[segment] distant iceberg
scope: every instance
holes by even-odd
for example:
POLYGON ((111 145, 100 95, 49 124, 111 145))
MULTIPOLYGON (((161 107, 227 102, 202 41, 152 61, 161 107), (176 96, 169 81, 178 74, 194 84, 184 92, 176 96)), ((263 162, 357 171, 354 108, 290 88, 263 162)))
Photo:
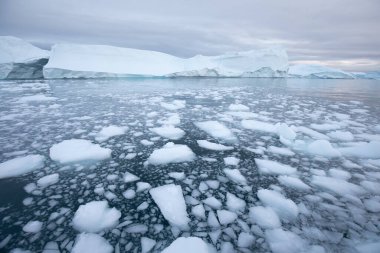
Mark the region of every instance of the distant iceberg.
POLYGON ((354 79, 355 77, 354 75, 348 72, 343 71, 339 69, 333 68, 328 67, 320 65, 312 65, 300 64, 298 65, 293 65, 289 67, 288 76, 290 78, 307 78, 314 79, 312 78, 323 79, 354 79))
POLYGON ((286 77, 288 68, 288 57, 285 49, 266 49, 224 54, 217 56, 206 56, 198 55, 194 57, 185 59, 159 52, 101 45, 57 44, 53 46, 48 64, 45 66, 43 71, 45 78, 91 78, 114 77, 286 77))
POLYGON ((25 41, 15 37, 9 36, 0 36, 0 79, 30 79, 43 78, 42 68, 48 61, 49 55, 49 51, 44 50, 40 49, 25 41))

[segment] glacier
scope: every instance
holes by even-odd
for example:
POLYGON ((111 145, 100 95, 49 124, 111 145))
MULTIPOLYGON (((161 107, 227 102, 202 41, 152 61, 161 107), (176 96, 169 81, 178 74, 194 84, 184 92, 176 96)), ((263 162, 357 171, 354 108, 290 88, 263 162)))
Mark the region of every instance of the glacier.
POLYGON ((21 39, 11 36, 0 36, 0 79, 32 79, 43 78, 42 68, 48 61, 49 55, 49 51, 43 50, 21 39))
POLYGON ((278 48, 254 50, 243 52, 228 53, 216 56, 207 56, 199 55, 186 59, 159 52, 102 45, 59 44, 55 44, 52 48, 49 61, 43 71, 45 78, 51 79, 58 78, 94 78, 117 77, 216 77, 286 77, 288 68, 288 56, 284 49, 278 48))
POLYGON ((296 65, 293 65, 289 66, 288 75, 289 78, 305 78, 316 79, 314 78, 321 79, 354 79, 355 77, 352 73, 346 72, 339 69, 333 68, 328 67, 320 65, 315 65, 300 64, 296 65))

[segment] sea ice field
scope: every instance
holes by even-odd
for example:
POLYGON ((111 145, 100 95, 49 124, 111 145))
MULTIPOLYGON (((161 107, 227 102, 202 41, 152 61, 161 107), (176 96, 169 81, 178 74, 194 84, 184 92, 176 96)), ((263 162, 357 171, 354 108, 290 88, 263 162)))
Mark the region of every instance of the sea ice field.
POLYGON ((242 252, 307 253, 340 252, 357 253, 380 252, 380 80, 348 80, 237 78, 137 78, 125 79, 0 81, 0 251, 17 253, 36 252, 50 253, 173 252, 181 253, 242 252))

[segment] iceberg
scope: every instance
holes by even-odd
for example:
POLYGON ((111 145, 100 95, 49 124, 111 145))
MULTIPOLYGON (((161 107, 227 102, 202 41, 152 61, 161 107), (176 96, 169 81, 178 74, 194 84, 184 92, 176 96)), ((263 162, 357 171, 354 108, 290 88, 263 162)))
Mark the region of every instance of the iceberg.
POLYGON ((318 65, 312 65, 301 64, 297 65, 293 65, 289 67, 288 76, 288 77, 293 78, 306 78, 315 79, 313 78, 320 79, 354 79, 355 77, 354 75, 348 72, 343 71, 339 69, 318 65))
POLYGON ((43 71, 45 78, 93 78, 116 77, 217 77, 286 77, 288 68, 288 57, 286 51, 280 48, 254 50, 243 52, 228 53, 216 56, 207 56, 199 55, 189 58, 181 58, 160 52, 102 45, 61 44, 57 44, 53 46, 48 64, 45 66, 43 71))
POLYGON ((0 79, 34 79, 43 78, 42 70, 44 65, 48 62, 49 55, 49 51, 43 50, 27 42, 15 37, 9 36, 0 36, 0 79))

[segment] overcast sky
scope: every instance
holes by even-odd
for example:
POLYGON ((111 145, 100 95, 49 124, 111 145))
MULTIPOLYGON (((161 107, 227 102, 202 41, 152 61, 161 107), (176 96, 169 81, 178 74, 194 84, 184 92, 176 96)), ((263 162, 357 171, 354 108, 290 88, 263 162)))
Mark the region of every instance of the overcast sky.
POLYGON ((183 57, 188 57, 198 54, 213 55, 231 51, 238 51, 279 45, 287 48, 290 59, 293 63, 302 62, 324 64, 350 70, 380 70, 380 0, 217 0, 0 0, 0 35, 15 35, 47 49, 53 43, 64 42, 98 44, 103 44, 161 51, 183 57))

